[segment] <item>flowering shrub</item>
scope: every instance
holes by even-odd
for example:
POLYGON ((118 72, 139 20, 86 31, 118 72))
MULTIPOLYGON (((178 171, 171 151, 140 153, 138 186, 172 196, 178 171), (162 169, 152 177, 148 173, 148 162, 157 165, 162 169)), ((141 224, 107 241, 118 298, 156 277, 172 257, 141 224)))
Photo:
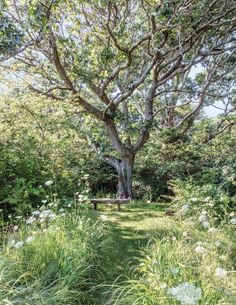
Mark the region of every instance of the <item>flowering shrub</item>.
POLYGON ((191 179, 187 181, 183 181, 177 180, 172 183, 172 188, 174 192, 175 196, 173 198, 173 206, 178 210, 180 210, 180 215, 189 217, 190 216, 198 216, 199 221, 204 228, 209 228, 210 224, 209 222, 210 218, 218 222, 223 220, 228 221, 234 217, 230 216, 235 208, 236 200, 236 195, 234 198, 225 192, 220 188, 212 184, 208 184, 201 186, 195 185, 191 179))

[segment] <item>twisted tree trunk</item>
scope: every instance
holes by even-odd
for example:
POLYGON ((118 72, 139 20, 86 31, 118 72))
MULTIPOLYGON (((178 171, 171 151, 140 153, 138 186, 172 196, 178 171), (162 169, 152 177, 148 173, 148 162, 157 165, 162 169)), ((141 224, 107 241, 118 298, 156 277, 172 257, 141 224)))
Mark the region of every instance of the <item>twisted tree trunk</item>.
POLYGON ((118 175, 118 180, 117 197, 120 198, 125 199, 123 198, 128 198, 132 199, 132 183, 133 177, 134 159, 134 155, 129 157, 124 157, 120 160, 117 168, 116 168, 118 175))

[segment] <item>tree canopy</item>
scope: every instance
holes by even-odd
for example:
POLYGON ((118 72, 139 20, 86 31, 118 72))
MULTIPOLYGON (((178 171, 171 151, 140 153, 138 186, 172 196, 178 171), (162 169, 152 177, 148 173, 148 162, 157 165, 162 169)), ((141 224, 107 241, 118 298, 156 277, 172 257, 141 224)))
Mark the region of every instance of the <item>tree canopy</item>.
POLYGON ((99 142, 94 142, 92 137, 88 135, 93 146, 106 162, 113 166, 118 172, 120 184, 120 196, 131 196, 132 174, 134 158, 136 154, 148 140, 152 128, 167 133, 170 142, 178 140, 189 130, 205 105, 214 104, 220 101, 224 104, 224 117, 218 127, 217 133, 232 125, 231 116, 234 102, 235 70, 235 52, 236 6, 233 0, 198 1, 194 0, 168 1, 139 1, 135 0, 117 1, 7 1, 3 15, 14 23, 14 29, 23 33, 21 45, 15 48, 13 64, 5 64, 4 69, 12 68, 16 71, 22 72, 21 76, 29 89, 41 95, 61 101, 68 101, 78 106, 82 113, 87 113, 103 123, 115 154, 105 154, 99 142))

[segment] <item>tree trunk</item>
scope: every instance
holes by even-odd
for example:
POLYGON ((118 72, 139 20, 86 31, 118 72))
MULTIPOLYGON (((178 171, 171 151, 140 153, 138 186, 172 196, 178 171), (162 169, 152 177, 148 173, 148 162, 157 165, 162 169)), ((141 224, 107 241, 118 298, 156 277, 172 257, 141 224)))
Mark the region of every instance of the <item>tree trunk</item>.
POLYGON ((131 157, 124 157, 119 161, 119 165, 117 169, 118 175, 118 184, 117 197, 120 198, 125 199, 123 198, 128 198, 132 199, 132 186, 133 174, 134 160, 134 156, 129 156, 131 157))

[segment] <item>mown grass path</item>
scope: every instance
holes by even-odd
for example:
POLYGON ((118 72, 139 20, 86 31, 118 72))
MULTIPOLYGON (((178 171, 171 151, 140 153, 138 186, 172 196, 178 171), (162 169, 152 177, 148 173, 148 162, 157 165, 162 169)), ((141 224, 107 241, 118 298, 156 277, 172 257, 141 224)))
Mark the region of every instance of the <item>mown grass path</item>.
POLYGON ((97 211, 89 211, 89 218, 97 219, 106 216, 110 229, 107 239, 103 241, 100 254, 102 259, 103 276, 104 280, 102 284, 103 288, 98 290, 100 291, 96 304, 104 304, 108 296, 106 293, 115 282, 118 283, 124 281, 128 275, 132 273, 133 268, 136 264, 138 258, 141 254, 141 250, 145 248, 152 237, 156 235, 157 232, 161 232, 163 228, 163 224, 172 223, 171 219, 165 216, 163 212, 164 206, 160 206, 158 210, 150 210, 143 208, 142 209, 125 207, 119 212, 114 211, 116 210, 103 207, 97 211))

